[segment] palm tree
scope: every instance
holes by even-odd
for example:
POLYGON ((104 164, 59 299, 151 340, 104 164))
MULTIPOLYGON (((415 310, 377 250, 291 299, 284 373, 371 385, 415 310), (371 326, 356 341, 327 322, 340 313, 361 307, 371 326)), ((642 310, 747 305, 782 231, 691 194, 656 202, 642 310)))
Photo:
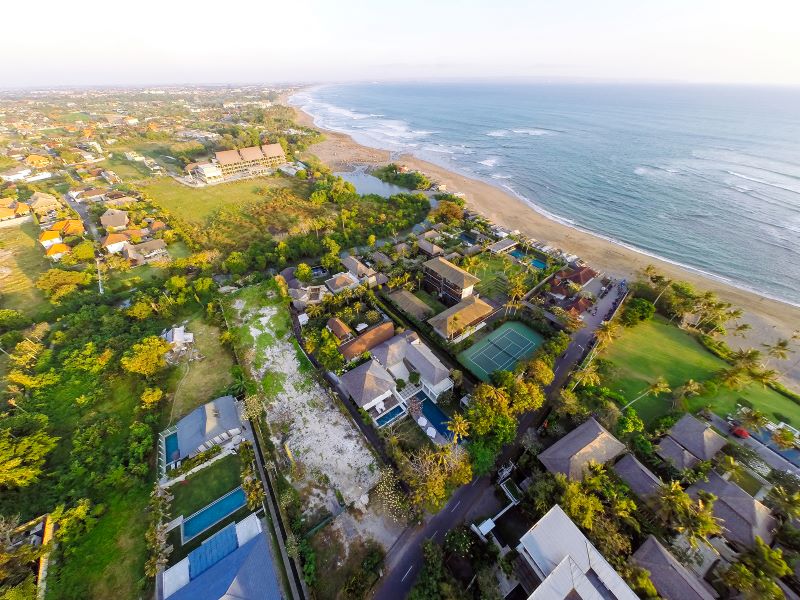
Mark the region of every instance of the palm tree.
POLYGON ((595 335, 599 345, 603 346, 609 343, 619 335, 619 325, 616 323, 608 321, 604 321, 596 328, 595 335))
POLYGON ((746 332, 752 329, 751 325, 747 323, 742 323, 737 325, 733 330, 732 335, 744 338, 746 332))
POLYGON ((667 381, 663 377, 659 377, 647 386, 648 387, 638 396, 623 407, 623 410, 629 407, 644 396, 650 395, 656 397, 663 393, 669 393, 671 390, 667 381))
MULTIPOLYGON (((774 358, 778 360, 786 360, 793 351, 789 346, 790 343, 788 339, 781 338, 772 344, 761 344, 766 350, 767 354, 770 358, 774 358)), ((766 361, 765 365, 770 361, 766 361)))
POLYGON ((791 491, 780 485, 775 485, 769 492, 767 498, 767 502, 774 511, 785 521, 800 518, 800 492, 796 491, 791 491))
POLYGON ((305 311, 307 315, 311 318, 316 318, 322 315, 323 309, 321 305, 317 304, 311 304, 306 307, 305 311))
POLYGON ((735 367, 746 368, 748 369, 759 366, 761 358, 761 352, 755 349, 743 349, 741 348, 732 353, 730 357, 735 367))
POLYGON ((680 407, 684 410, 686 410, 685 406, 687 398, 701 394, 705 387, 700 383, 692 379, 688 379, 683 385, 676 388, 673 397, 675 407, 680 407))
POLYGON ((794 447, 797 443, 797 439, 794 433, 790 429, 783 427, 779 427, 774 430, 771 435, 771 439, 780 449, 789 449, 794 447))
POLYGON ((759 383, 765 388, 776 381, 778 377, 778 372, 773 369, 754 369, 749 372, 750 379, 754 382, 759 383))
POLYGON ((735 366, 728 369, 725 369, 718 373, 717 377, 720 383, 729 389, 736 390, 743 388, 751 381, 749 373, 745 368, 735 366))
POLYGON ((745 428, 759 431, 765 427, 769 422, 769 420, 764 413, 754 409, 750 409, 746 411, 741 411, 739 417, 741 423, 745 428))
POLYGON ((674 529, 678 530, 684 522, 692 507, 692 500, 682 488, 678 481, 670 481, 672 482, 662 484, 656 497, 655 512, 658 517, 668 526, 674 529))
POLYGON ((474 273, 475 268, 476 269, 480 262, 477 256, 468 256, 463 259, 462 263, 462 267, 466 272, 474 273))
POLYGON ((586 386, 598 386, 601 382, 601 378, 596 365, 592 362, 586 365, 580 370, 576 374, 575 378, 576 382, 572 389, 574 389, 579 384, 586 386))
POLYGON ((452 442, 455 446, 461 440, 465 439, 468 433, 469 427, 469 423, 463 415, 459 414, 455 414, 447 424, 447 428, 453 435, 452 442))

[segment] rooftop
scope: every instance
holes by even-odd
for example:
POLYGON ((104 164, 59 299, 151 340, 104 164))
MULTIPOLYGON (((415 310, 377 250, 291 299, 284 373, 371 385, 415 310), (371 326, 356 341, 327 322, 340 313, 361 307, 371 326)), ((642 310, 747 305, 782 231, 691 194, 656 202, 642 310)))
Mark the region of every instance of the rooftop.
POLYGON ((572 480, 582 480, 585 469, 593 462, 603 464, 618 456, 625 451, 625 445, 620 442, 592 417, 560 439, 554 444, 539 454, 538 458, 551 472, 562 473, 572 480))
POLYGON ((469 296, 457 304, 449 308, 429 319, 428 322, 439 334, 446 338, 456 335, 468 326, 478 320, 489 316, 496 309, 476 296, 469 296))
POLYGON ((340 351, 345 360, 349 361, 393 337, 395 332, 394 324, 390 321, 380 324, 368 329, 363 333, 354 339, 340 346, 340 351))
POLYGON ((712 590, 685 567, 665 548, 658 541, 654 536, 650 535, 646 540, 632 556, 633 561, 640 566, 649 571, 651 580, 660 596, 666 600, 714 600, 718 596, 712 590))
POLYGON ((478 283, 480 279, 441 257, 437 257, 425 262, 423 266, 434 272, 447 281, 457 285, 463 289, 470 287, 478 283))

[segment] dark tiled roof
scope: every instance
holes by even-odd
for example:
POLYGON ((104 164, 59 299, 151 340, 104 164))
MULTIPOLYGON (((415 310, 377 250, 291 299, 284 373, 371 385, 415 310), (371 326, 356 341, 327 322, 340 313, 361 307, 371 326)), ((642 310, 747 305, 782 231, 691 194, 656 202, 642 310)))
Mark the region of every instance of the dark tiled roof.
POLYGON ((719 452, 726 443, 725 439, 714 431, 710 426, 687 413, 670 428, 669 434, 672 438, 696 457, 701 460, 710 460, 719 452))
POLYGON ((581 480, 585 469, 592 462, 603 464, 611 460, 625 451, 625 446, 593 418, 592 417, 538 455, 538 459, 552 472, 562 473, 572 480, 581 480))
POLYGON ((618 476, 629 486, 634 493, 641 498, 646 499, 656 494, 661 484, 661 480, 631 454, 626 454, 613 467, 618 476))
POLYGON ((369 329, 354 339, 344 344, 340 347, 340 351, 346 360, 351 360, 394 336, 394 324, 391 322, 386 322, 369 329))
POLYGON ((666 600, 714 600, 717 596, 693 574, 687 569, 651 535, 647 539, 633 555, 633 561, 650 572, 650 578, 660 596, 666 600))

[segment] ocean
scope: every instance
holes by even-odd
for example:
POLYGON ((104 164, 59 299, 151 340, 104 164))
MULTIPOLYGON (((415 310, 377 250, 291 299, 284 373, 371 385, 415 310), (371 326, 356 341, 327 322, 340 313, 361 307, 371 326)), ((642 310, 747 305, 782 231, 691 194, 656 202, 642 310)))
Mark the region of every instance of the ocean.
POLYGON ((506 189, 552 219, 779 300, 800 305, 800 89, 677 85, 509 84, 374 84, 325 85, 297 93, 290 101, 312 115, 318 126, 352 135, 361 144, 415 156, 506 189))

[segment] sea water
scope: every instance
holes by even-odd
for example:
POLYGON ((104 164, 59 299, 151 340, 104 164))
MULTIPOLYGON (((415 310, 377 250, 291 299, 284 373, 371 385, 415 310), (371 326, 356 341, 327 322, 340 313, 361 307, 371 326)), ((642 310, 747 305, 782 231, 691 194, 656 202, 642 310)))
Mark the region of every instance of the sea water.
POLYGON ((291 102, 309 112, 319 126, 350 134, 360 143, 418 157, 503 188, 528 202, 533 208, 561 222, 793 304, 800 304, 800 89, 681 85, 491 84, 357 84, 325 86, 302 91, 291 102))

